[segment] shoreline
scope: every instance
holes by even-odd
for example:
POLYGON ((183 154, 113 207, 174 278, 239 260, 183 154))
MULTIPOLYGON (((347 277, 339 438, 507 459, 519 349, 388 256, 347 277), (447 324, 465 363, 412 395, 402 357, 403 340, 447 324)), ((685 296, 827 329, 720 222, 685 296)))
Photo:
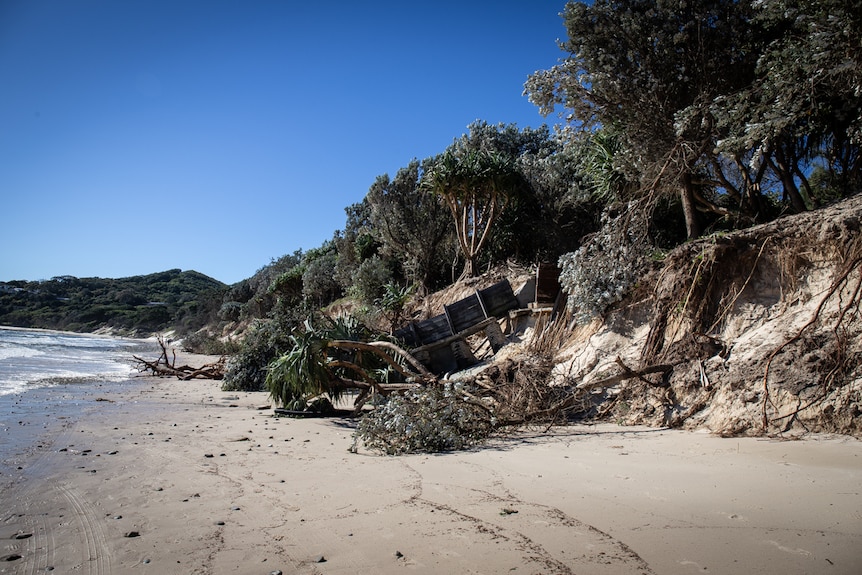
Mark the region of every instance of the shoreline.
POLYGON ((217 381, 142 378, 137 386, 105 388, 80 411, 87 414, 57 427, 41 449, 24 456, 17 480, 3 483, 1 537, 6 543, 0 555, 21 557, 0 562, 0 573, 86 570, 91 573, 358 573, 565 573, 858 573, 862 562, 862 442, 845 436, 814 436, 798 441, 719 437, 687 431, 602 425, 555 428, 546 433, 522 432, 470 452, 393 457, 351 452, 353 420, 273 418, 265 393, 222 392, 217 381))

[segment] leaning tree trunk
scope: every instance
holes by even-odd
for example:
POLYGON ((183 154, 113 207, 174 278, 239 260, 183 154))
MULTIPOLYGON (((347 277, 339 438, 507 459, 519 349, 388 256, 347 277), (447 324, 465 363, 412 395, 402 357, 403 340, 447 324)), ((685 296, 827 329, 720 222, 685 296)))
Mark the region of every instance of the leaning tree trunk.
POLYGON ((702 228, 699 216, 696 210, 695 205, 694 186, 691 174, 685 171, 680 178, 680 196, 685 219, 687 236, 689 240, 698 238, 702 232, 702 228))

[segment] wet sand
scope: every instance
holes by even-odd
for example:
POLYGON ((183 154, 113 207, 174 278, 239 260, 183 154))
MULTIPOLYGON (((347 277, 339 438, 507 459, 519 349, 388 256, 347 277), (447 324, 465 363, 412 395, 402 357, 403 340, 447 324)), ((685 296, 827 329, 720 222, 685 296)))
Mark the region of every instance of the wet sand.
POLYGON ((813 436, 797 442, 772 439, 723 439, 703 433, 612 426, 579 426, 524 433, 466 453, 385 457, 361 450, 351 454, 353 420, 273 418, 266 394, 222 393, 217 382, 159 379, 103 389, 82 399, 74 409, 86 416, 47 426, 45 409, 30 410, 34 441, 2 476, 0 573, 66 573, 325 574, 465 573, 688 574, 814 573, 855 574, 862 572, 862 442, 853 438, 813 436))

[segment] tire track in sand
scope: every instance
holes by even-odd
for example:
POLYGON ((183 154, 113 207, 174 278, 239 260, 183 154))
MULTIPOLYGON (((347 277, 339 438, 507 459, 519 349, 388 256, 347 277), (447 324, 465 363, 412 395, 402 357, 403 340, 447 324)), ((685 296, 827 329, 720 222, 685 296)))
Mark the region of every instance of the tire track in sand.
POLYGON ((72 507, 75 513, 74 519, 78 522, 81 528, 80 535, 83 544, 80 548, 82 552, 83 564, 87 566, 87 572, 91 575, 109 575, 112 571, 112 555, 100 523, 100 519, 96 514, 93 507, 90 503, 78 496, 76 492, 60 484, 56 484, 55 488, 72 507))

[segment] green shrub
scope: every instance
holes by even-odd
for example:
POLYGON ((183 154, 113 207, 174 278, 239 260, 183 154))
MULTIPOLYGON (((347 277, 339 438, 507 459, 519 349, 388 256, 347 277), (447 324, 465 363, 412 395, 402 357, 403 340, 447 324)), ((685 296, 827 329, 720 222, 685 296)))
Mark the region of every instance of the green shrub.
POLYGON ((596 316, 604 314, 608 307, 621 300, 635 284, 650 264, 650 254, 654 252, 648 237, 648 220, 642 208, 634 201, 624 205, 617 205, 605 211, 602 216, 602 227, 576 251, 562 256, 558 262, 561 269, 560 285, 568 294, 568 304, 576 319, 585 322, 596 316))
POLYGON ((427 453, 461 450, 483 442, 492 434, 496 423, 490 412, 469 399, 464 392, 469 390, 465 384, 458 382, 437 386, 421 388, 390 396, 385 403, 363 417, 358 426, 354 438, 355 442, 361 440, 366 447, 391 455, 420 452, 427 453))
POLYGON ((222 387, 224 391, 264 391, 268 365, 292 346, 289 336, 290 329, 281 322, 273 319, 257 322, 245 337, 239 351, 229 361, 222 387))
POLYGON ((370 304, 376 302, 383 294, 384 290, 384 286, 392 281, 393 275, 392 271, 385 261, 375 254, 369 259, 363 261, 356 270, 352 277, 352 285, 350 289, 350 295, 363 303, 370 304))
POLYGON ((208 355, 230 355, 238 352, 240 348, 239 344, 232 340, 224 341, 211 334, 202 331, 190 334, 182 339, 182 349, 187 352, 192 353, 208 355))

